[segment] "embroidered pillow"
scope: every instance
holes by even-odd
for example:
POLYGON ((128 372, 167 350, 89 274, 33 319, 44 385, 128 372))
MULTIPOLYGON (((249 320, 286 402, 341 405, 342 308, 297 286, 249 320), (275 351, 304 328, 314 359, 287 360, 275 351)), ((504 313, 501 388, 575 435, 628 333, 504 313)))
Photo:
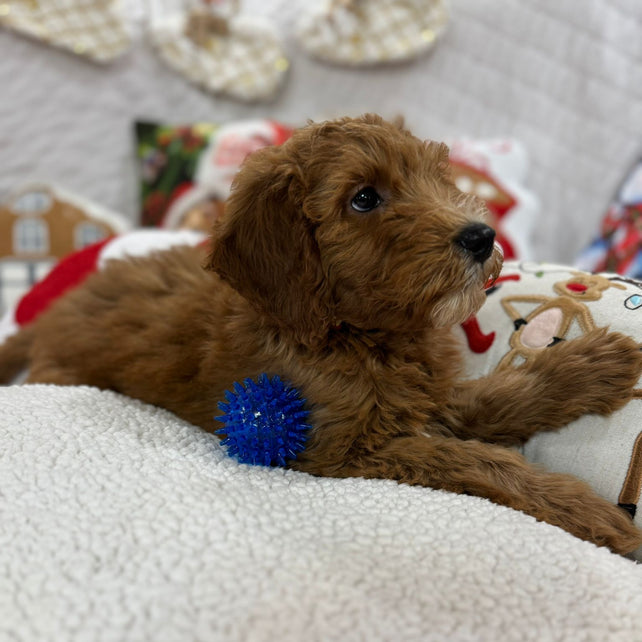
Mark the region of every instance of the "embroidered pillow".
MULTIPOLYGON (((571 340, 597 327, 606 327, 627 334, 642 344, 642 283, 614 274, 596 275, 577 271, 570 267, 544 264, 507 262, 494 288, 489 291, 487 302, 477 315, 461 328, 462 348, 469 377, 478 377, 500 368, 516 368, 542 350, 555 350, 555 343, 571 340)), ((637 510, 642 482, 642 381, 634 399, 623 408, 609 417, 587 415, 559 431, 538 434, 524 445, 523 452, 528 459, 554 471, 572 474, 586 481, 601 495, 629 512, 642 528, 642 510, 637 510)), ((642 547, 634 555, 642 561, 642 547)))

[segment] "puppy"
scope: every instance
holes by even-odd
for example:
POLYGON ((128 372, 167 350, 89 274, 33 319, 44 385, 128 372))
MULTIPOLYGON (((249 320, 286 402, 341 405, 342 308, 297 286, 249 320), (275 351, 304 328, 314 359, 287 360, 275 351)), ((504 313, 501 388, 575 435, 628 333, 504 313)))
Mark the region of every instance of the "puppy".
POLYGON ((479 201, 458 191, 449 177, 447 147, 419 140, 401 127, 370 115, 306 126, 282 146, 255 151, 245 162, 234 184, 224 218, 215 226, 210 250, 184 248, 110 264, 60 300, 0 348, 0 375, 5 381, 27 362, 30 369, 28 381, 68 385, 86 384, 109 389, 161 406, 208 431, 216 428, 217 403, 233 382, 265 373, 289 380, 308 399, 313 429, 306 449, 290 467, 321 476, 381 478, 484 497, 558 526, 575 535, 623 554, 636 548, 642 539, 627 515, 572 477, 540 471, 507 446, 520 445, 537 431, 558 429, 586 413, 608 414, 626 404, 642 370, 642 353, 631 338, 602 329, 547 349, 529 364, 469 382, 460 379, 459 352, 451 329, 474 314, 485 300, 484 285, 498 275, 502 260, 491 229, 483 223, 484 207, 479 201))

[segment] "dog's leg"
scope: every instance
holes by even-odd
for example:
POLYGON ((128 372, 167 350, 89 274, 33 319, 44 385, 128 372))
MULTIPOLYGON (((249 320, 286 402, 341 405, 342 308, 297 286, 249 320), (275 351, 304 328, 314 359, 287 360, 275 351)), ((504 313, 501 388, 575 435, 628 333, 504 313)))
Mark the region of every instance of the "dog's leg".
POLYGON ((479 439, 507 445, 516 445, 524 442, 538 431, 557 429, 589 413, 607 415, 624 406, 632 397, 632 391, 638 382, 642 369, 642 353, 637 343, 623 334, 597 329, 580 338, 560 343, 543 350, 536 358, 519 367, 502 368, 485 377, 459 384, 450 403, 446 404, 444 421, 458 437, 465 439, 479 439))
POLYGON ((539 520, 558 526, 578 537, 622 554, 632 551, 642 543, 642 536, 625 512, 596 495, 585 483, 569 476, 544 472, 532 466, 519 454, 509 449, 472 440, 465 441, 437 436, 398 437, 374 454, 348 463, 338 475, 396 479, 402 482, 488 498, 492 501, 527 513, 539 520))
POLYGON ((54 366, 48 367, 38 368, 30 371, 25 379, 24 383, 29 384, 48 384, 64 386, 83 385, 84 381, 60 368, 54 366))
POLYGON ((29 357, 29 353, 33 340, 33 331, 31 327, 27 326, 15 334, 8 337, 0 346, 0 384, 8 384, 24 369, 28 368, 29 357))

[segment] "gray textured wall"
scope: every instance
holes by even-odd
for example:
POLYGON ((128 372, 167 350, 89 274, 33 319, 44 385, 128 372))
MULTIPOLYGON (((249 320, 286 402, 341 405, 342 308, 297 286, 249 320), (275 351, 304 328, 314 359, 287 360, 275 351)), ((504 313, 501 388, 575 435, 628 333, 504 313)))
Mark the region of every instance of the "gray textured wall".
POLYGON ((363 71, 335 68, 309 59, 293 38, 293 23, 309 3, 302 0, 245 0, 244 10, 270 18, 276 25, 293 64, 285 90, 269 105, 245 105, 205 94, 165 67, 141 36, 127 56, 104 68, 0 29, 0 192, 5 192, 29 178, 49 179, 134 218, 137 207, 131 124, 136 116, 177 122, 197 120, 219 121, 255 116, 268 116, 297 124, 308 119, 370 110, 387 115, 402 114, 420 136, 438 138, 455 135, 517 137, 525 143, 532 157, 529 185, 542 200, 542 211, 535 238, 537 258, 569 261, 589 239, 622 173, 640 150, 642 119, 642 3, 632 0, 535 0, 451 0, 451 22, 442 41, 430 55, 406 65, 363 71))

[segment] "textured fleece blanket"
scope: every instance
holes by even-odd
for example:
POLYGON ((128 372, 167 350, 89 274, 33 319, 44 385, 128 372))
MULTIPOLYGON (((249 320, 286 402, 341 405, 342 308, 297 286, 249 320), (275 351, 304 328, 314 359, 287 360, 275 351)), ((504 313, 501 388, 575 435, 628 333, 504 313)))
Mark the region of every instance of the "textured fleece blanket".
POLYGON ((295 472, 240 465, 226 455, 215 438, 164 411, 118 395, 85 387, 23 386, 0 389, 0 640, 103 641, 212 641, 415 640, 419 641, 580 640, 635 642, 642 639, 642 567, 576 539, 561 530, 485 500, 378 480, 316 478, 295 472))

